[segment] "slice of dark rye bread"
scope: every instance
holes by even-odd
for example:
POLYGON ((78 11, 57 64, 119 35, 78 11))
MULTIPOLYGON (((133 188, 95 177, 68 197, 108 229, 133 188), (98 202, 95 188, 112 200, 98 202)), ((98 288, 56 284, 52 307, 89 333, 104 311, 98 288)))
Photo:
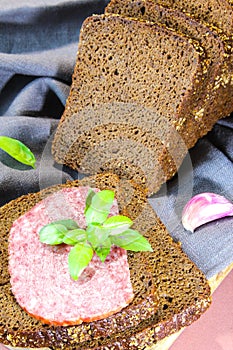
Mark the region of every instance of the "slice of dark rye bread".
POLYGON ((162 184, 176 173, 189 148, 193 146, 200 137, 213 127, 216 117, 201 127, 196 117, 196 108, 203 99, 203 87, 202 80, 206 73, 206 58, 205 51, 200 44, 158 24, 112 15, 100 15, 87 18, 82 27, 72 85, 65 109, 54 138, 52 151, 56 161, 89 174, 94 174, 109 171, 127 178, 132 178, 140 184, 145 183, 151 193, 156 192, 162 184))
POLYGON ((233 25, 233 19, 232 0, 192 0, 188 1, 184 0, 154 0, 156 3, 172 8, 182 11, 195 18, 199 21, 208 24, 214 28, 219 29, 219 32, 225 33, 228 37, 232 37, 233 25))
POLYGON ((219 77, 219 83, 226 82, 223 84, 229 83, 231 87, 230 103, 233 98, 233 4, 232 0, 193 0, 189 1, 183 0, 153 0, 158 4, 184 12, 190 17, 194 18, 201 23, 207 26, 220 37, 224 45, 226 53, 225 55, 225 59, 228 66, 228 74, 219 77))
POLYGON ((230 114, 233 109, 232 103, 233 97, 233 87, 231 83, 231 74, 228 62, 226 59, 227 52, 222 41, 215 33, 205 26, 178 10, 171 8, 164 7, 153 0, 111 0, 105 10, 106 13, 113 13, 128 17, 132 17, 161 24, 199 43, 206 53, 206 70, 202 80, 203 98, 196 107, 196 118, 200 123, 200 129, 208 127, 209 121, 213 122, 230 114))
POLYGON ((1 229, 1 272, 0 295, 0 343, 7 345, 25 347, 48 347, 55 349, 142 349, 153 344, 198 319, 211 303, 210 288, 203 273, 197 268, 183 252, 179 243, 174 242, 148 202, 145 192, 131 181, 121 180, 115 175, 109 174, 103 174, 51 187, 37 193, 25 195, 8 203, 0 209, 1 229), (45 325, 31 317, 24 311, 19 306, 11 293, 8 270, 8 235, 13 221, 26 212, 42 199, 64 187, 81 186, 83 185, 105 189, 111 189, 115 191, 121 213, 128 216, 134 220, 134 227, 147 237, 154 249, 154 253, 128 253, 131 279, 135 295, 133 302, 122 311, 104 320, 67 327, 53 327, 45 325), (150 298, 153 294, 158 301, 156 309, 151 306, 150 298), (142 305, 139 309, 135 308, 136 305, 142 305))

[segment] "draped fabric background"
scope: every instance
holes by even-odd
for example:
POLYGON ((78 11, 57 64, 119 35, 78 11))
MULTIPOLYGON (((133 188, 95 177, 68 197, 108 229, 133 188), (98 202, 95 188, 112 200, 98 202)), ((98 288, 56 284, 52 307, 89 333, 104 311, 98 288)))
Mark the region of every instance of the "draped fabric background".
MULTIPOLYGON (((27 192, 34 192, 53 184, 65 182, 69 179, 79 178, 80 174, 55 164, 51 156, 50 148, 55 129, 62 114, 71 83, 71 78, 76 58, 78 38, 80 27, 85 18, 94 13, 103 13, 104 7, 108 1, 94 0, 90 1, 80 0, 1 0, 0 15, 0 134, 16 138, 25 143, 35 154, 37 160, 36 169, 32 169, 19 163, 0 150, 0 206, 27 192)), ((215 192, 223 195, 233 201, 233 143, 232 139, 233 131, 233 117, 231 116, 218 122, 210 133, 197 143, 186 158, 176 177, 163 186, 159 192, 150 199, 152 205, 158 213, 174 238, 181 241, 184 249, 190 257, 203 271, 207 277, 211 277, 233 261, 233 223, 232 218, 227 218, 205 225, 192 234, 185 231, 180 222, 182 208, 192 195, 202 192, 215 192)))

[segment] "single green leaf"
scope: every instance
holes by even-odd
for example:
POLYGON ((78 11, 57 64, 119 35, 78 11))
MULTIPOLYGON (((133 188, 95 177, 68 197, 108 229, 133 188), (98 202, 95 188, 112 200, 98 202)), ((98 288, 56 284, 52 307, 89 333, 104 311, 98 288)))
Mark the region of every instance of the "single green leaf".
POLYGON ((66 232, 64 237, 63 240, 64 243, 70 245, 74 245, 79 242, 85 242, 87 239, 86 231, 78 228, 79 229, 74 229, 66 232))
POLYGON ((102 262, 103 262, 107 259, 106 258, 110 252, 111 248, 111 242, 110 238, 107 238, 100 246, 95 249, 96 254, 97 254, 102 262))
POLYGON ((21 142, 13 138, 12 138, 5 136, 0 136, 0 148, 10 155, 12 157, 18 161, 24 164, 31 166, 35 169, 35 164, 36 160, 34 155, 28 147, 21 142))
POLYGON ((86 204, 84 212, 85 215, 87 210, 90 206, 92 201, 93 196, 97 193, 94 191, 92 191, 94 190, 90 188, 88 191, 87 198, 86 196, 86 201, 85 205, 86 204))
POLYGON ((64 225, 53 223, 50 224, 43 226, 39 232, 40 242, 51 245, 57 245, 63 243, 63 240, 65 233, 67 230, 64 225))
POLYGON ((122 248, 127 250, 131 250, 136 252, 143 251, 148 251, 152 252, 153 250, 150 244, 144 236, 143 236, 137 231, 130 229, 129 229, 124 232, 120 234, 109 236, 111 240, 111 243, 122 248))
POLYGON ((60 219, 62 220, 58 220, 52 223, 58 224, 62 224, 60 225, 66 226, 64 227, 68 230, 73 230, 79 228, 79 227, 76 221, 71 219, 60 219))
POLYGON ((91 201, 87 204, 85 212, 85 216, 86 218, 87 224, 94 223, 103 223, 106 219, 108 216, 113 203, 114 197, 114 192, 110 190, 104 190, 94 194, 91 198, 91 201))
POLYGON ((74 229, 78 228, 77 222, 71 219, 61 219, 63 220, 58 220, 48 224, 43 227, 42 228, 39 233, 41 242, 52 245, 57 245, 63 243, 64 236, 65 236, 68 231, 74 229))
POLYGON ((100 224, 96 223, 92 223, 94 224, 89 224, 86 230, 87 237, 88 243, 89 241, 94 249, 98 247, 108 238, 109 232, 110 231, 105 228, 103 228, 100 224))
POLYGON ((83 243, 77 243, 70 251, 68 257, 68 262, 69 270, 71 277, 76 281, 86 267, 90 262, 93 256, 93 250, 90 245, 83 243))
POLYGON ((121 215, 118 215, 114 216, 107 218, 103 224, 103 227, 110 230, 110 235, 121 233, 128 229, 133 223, 133 221, 129 218, 125 216, 121 215))

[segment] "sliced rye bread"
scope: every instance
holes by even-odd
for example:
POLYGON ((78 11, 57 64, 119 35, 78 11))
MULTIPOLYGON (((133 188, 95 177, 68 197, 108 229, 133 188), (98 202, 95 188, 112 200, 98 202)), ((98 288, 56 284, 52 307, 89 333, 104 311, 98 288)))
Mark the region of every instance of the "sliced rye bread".
POLYGON ((193 146, 200 136, 195 109, 202 97, 202 80, 206 70, 205 52, 199 44, 157 24, 113 15, 90 16, 84 23, 81 32, 72 85, 65 109, 54 138, 52 149, 55 160, 72 168, 88 174, 94 174, 107 171, 115 173, 122 177, 132 178, 140 184, 144 183, 150 193, 156 192, 162 184, 176 173, 189 148, 193 146))
POLYGON ((232 2, 231 0, 192 0, 188 1, 184 0, 154 0, 154 2, 167 7, 176 9, 182 11, 195 18, 200 22, 208 24, 214 28, 218 28, 221 32, 225 33, 228 37, 232 36, 233 27, 233 23, 232 2))
POLYGON ((106 13, 113 13, 128 17, 132 17, 161 24, 199 43, 206 53, 206 72, 203 74, 202 85, 203 92, 202 99, 196 107, 196 119, 199 123, 200 137, 206 130, 208 131, 217 120, 230 114, 233 110, 232 102, 233 96, 233 88, 229 81, 229 65, 226 59, 226 52, 222 40, 208 28, 195 20, 189 17, 184 13, 178 10, 171 8, 164 7, 153 0, 140 0, 136 1, 128 0, 111 0, 105 10, 106 13), (226 77, 222 81, 220 77, 226 77))
POLYGON ((197 320, 210 305, 210 289, 205 277, 183 252, 179 243, 174 242, 148 202, 145 192, 132 182, 120 180, 116 175, 106 174, 91 177, 48 188, 37 193, 25 195, 11 202, 0 208, 2 253, 1 258, 3 274, 1 278, 0 289, 0 302, 1 306, 0 323, 0 342, 6 345, 26 347, 49 347, 53 349, 117 349, 137 349, 154 344, 160 340, 197 320), (59 327, 45 325, 31 317, 17 304, 11 292, 8 271, 8 235, 13 221, 26 212, 42 199, 64 187, 83 186, 111 189, 115 191, 121 213, 128 216, 134 220, 134 227, 147 237, 154 249, 154 253, 129 253, 128 258, 132 283, 134 290, 135 298, 131 304, 120 312, 104 320, 81 324, 77 326, 59 327), (151 295, 158 297, 159 303, 156 312, 148 301, 151 295), (135 305, 141 305, 140 310, 135 309, 135 305))
POLYGON ((233 110, 232 106, 233 94, 233 5, 232 0, 205 0, 207 1, 199 0, 193 0, 189 1, 183 0, 154 0, 155 3, 184 12, 188 16, 195 19, 199 22, 208 27, 222 40, 225 50, 225 71, 217 78, 215 88, 217 89, 222 86, 226 86, 229 91, 229 97, 227 101, 222 101, 230 107, 228 115, 233 110))

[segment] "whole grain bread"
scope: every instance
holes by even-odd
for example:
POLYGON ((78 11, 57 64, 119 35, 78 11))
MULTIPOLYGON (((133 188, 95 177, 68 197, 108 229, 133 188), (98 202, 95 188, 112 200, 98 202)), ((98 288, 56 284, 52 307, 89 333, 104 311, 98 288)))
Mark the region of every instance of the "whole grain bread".
POLYGON ((227 59, 227 52, 223 43, 219 36, 209 28, 179 10, 173 8, 169 8, 159 5, 155 0, 139 0, 135 1, 129 0, 111 0, 105 10, 106 13, 114 13, 126 17, 132 17, 161 24, 171 29, 188 38, 198 42, 205 52, 205 71, 202 78, 202 98, 198 103, 196 107, 196 120, 200 123, 196 130, 200 130, 200 137, 205 129, 208 131, 217 120, 230 114, 233 110, 232 102, 233 98, 233 88, 231 82, 231 73, 229 63, 227 59))
POLYGON ((37 193, 25 195, 11 202, 0 208, 1 230, 1 264, 0 303, 1 307, 0 320, 0 342, 6 345, 26 347, 49 347, 53 349, 116 349, 140 349, 153 344, 198 319, 210 304, 210 289, 205 277, 182 251, 180 244, 174 242, 149 204, 144 191, 131 181, 121 180, 115 175, 105 174, 87 178, 48 188, 37 193), (131 304, 120 312, 104 320, 81 324, 80 326, 58 327, 45 325, 30 316, 20 308, 11 292, 8 271, 8 235, 13 221, 30 209, 39 201, 63 187, 81 186, 82 185, 115 190, 121 213, 128 216, 134 220, 134 227, 147 237, 154 249, 154 253, 128 253, 131 279, 135 294, 135 298, 131 304))
POLYGON ((227 101, 222 102, 228 104, 231 108, 233 97, 233 7, 232 0, 206 0, 208 1, 200 0, 193 0, 189 1, 183 0, 152 0, 156 3, 186 13, 186 15, 209 27, 222 41, 225 49, 225 69, 223 73, 219 75, 214 88, 217 89, 221 86, 226 86, 229 91, 229 97, 227 101))
POLYGON ((205 51, 198 42, 157 24, 114 15, 90 16, 84 23, 82 27, 72 85, 65 109, 54 138, 52 151, 56 161, 85 173, 92 174, 108 171, 115 173, 122 177, 131 178, 148 188, 150 193, 156 192, 162 184, 176 173, 189 148, 193 146, 199 137, 212 127, 214 121, 210 121, 207 128, 200 128, 196 116, 196 109, 203 97, 202 81, 206 70, 206 58, 205 51))
POLYGON ((218 28, 221 32, 225 33, 228 37, 232 37, 233 27, 233 18, 232 1, 230 0, 194 0, 187 1, 185 0, 153 0, 157 3, 167 7, 177 9, 186 13, 191 16, 195 18, 200 22, 208 24, 214 28, 218 28))

